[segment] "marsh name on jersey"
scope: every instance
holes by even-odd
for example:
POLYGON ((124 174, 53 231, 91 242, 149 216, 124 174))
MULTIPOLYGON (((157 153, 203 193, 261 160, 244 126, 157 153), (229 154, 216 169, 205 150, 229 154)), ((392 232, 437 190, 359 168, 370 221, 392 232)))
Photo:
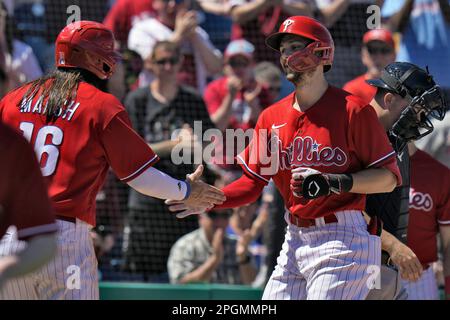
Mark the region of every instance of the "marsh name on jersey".
MULTIPOLYGON (((31 113, 45 115, 47 111, 48 101, 45 103, 43 103, 43 96, 40 96, 33 105, 32 99, 24 98, 21 102, 20 108, 20 112, 25 113, 31 113)), ((72 100, 68 104, 66 99, 63 107, 58 108, 54 113, 55 117, 60 117, 65 120, 70 121, 73 117, 80 104, 80 103, 72 100)))

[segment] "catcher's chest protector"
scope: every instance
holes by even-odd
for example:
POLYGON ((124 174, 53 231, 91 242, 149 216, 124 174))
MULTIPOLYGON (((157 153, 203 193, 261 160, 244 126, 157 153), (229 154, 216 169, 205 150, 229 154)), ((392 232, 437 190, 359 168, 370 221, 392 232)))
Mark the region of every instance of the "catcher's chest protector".
MULTIPOLYGON (((401 186, 396 187, 391 193, 384 193, 367 195, 366 208, 366 212, 370 215, 380 217, 383 222, 383 228, 387 231, 395 236, 405 244, 407 241, 407 234, 409 207, 410 175, 410 161, 407 147, 401 152, 397 154, 397 163, 400 169, 403 182, 401 186)), ((390 139, 393 146, 397 145, 392 141, 393 137, 389 136, 390 139)))

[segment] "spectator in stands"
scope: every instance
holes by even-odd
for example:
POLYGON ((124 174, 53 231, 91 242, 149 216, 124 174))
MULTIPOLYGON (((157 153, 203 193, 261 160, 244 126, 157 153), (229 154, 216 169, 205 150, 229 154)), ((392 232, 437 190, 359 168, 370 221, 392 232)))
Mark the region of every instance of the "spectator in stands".
POLYGON ((444 89, 446 89, 448 97, 450 92, 450 5, 448 0, 385 0, 382 9, 382 15, 388 27, 394 32, 400 32, 402 36, 400 42, 399 51, 395 60, 414 63, 422 67, 428 66, 430 71, 434 76, 435 81, 444 89))
MULTIPOLYGON (((253 72, 254 63, 253 56, 255 49, 253 45, 244 39, 232 41, 227 47, 224 56, 225 63, 224 70, 224 76, 212 82, 207 86, 204 96, 206 104, 212 120, 215 124, 217 128, 225 132, 225 129, 241 129, 245 130, 253 128, 262 109, 268 106, 267 98, 268 94, 268 90, 263 90, 261 85, 256 82, 253 72)), ((241 174, 242 172, 238 165, 235 164, 235 156, 242 151, 237 149, 238 143, 234 142, 236 147, 232 155, 227 148, 226 138, 221 146, 219 141, 216 148, 222 148, 222 152, 223 158, 217 157, 215 163, 219 168, 236 171, 236 174, 241 174)), ((238 177, 230 174, 230 178, 238 177)), ((229 176, 229 171, 225 176, 229 176)))
POLYGON ((232 40, 244 38, 252 43, 256 48, 254 57, 256 62, 267 61, 278 63, 279 59, 279 54, 265 45, 265 38, 279 28, 280 25, 287 17, 295 15, 306 15, 311 16, 313 12, 310 5, 302 1, 282 0, 230 0, 230 15, 234 22, 232 30, 232 40))
POLYGON ((236 284, 251 284, 256 275, 256 268, 254 267, 253 260, 248 250, 248 246, 250 241, 250 234, 248 233, 235 239, 231 238, 225 231, 228 225, 231 212, 230 210, 213 210, 198 216, 199 228, 184 236, 175 243, 171 250, 167 266, 171 283, 194 283, 198 282, 211 283, 236 284))
POLYGON ((257 201, 257 202, 238 208, 234 208, 226 232, 231 238, 239 239, 239 237, 249 237, 249 250, 255 260, 255 265, 258 271, 258 273, 264 262, 266 251, 263 242, 262 233, 268 218, 268 202, 257 201))
MULTIPOLYGON (((214 127, 201 96, 189 87, 177 85, 176 75, 183 62, 179 47, 174 42, 162 41, 155 44, 148 63, 155 78, 148 87, 138 89, 130 93, 125 100, 125 104, 134 128, 150 144, 152 148, 159 156, 161 160, 154 166, 176 178, 184 178, 194 168, 194 164, 181 164, 174 166, 170 154, 179 141, 173 139, 174 131, 182 129, 179 135, 182 144, 187 147, 183 150, 183 157, 185 152, 193 154, 195 148, 199 146, 198 138, 193 135, 194 121, 202 121, 202 127, 203 131, 214 127)), ((167 270, 167 259, 172 244, 181 236, 193 230, 198 226, 195 218, 186 220, 181 223, 168 210, 163 201, 147 197, 130 189, 129 200, 129 213, 126 224, 124 238, 124 244, 126 267, 129 272, 143 274, 143 280, 150 281, 165 281, 164 274, 167 270), (155 278, 161 274, 164 278, 155 278)), ((208 180, 208 173, 204 176, 208 180)))
POLYGON ((134 90, 138 88, 139 84, 138 77, 139 79, 139 75, 143 68, 143 63, 142 59, 138 53, 132 50, 126 49, 122 52, 122 62, 124 66, 125 70, 125 79, 126 91, 127 93, 134 90))
POLYGON ((255 50, 254 45, 243 39, 232 41, 226 48, 224 56, 225 64, 223 72, 224 76, 210 83, 205 91, 205 100, 213 122, 221 130, 228 128, 238 128, 247 129, 253 127, 260 112, 266 105, 262 104, 266 102, 261 100, 263 92, 262 87, 255 80, 253 71, 254 65, 253 57, 255 50))
POLYGON ((112 5, 103 22, 105 25, 113 31, 117 41, 120 43, 120 47, 126 47, 128 39, 128 35, 133 25, 139 21, 143 20, 150 17, 154 17, 154 10, 152 4, 152 0, 118 0, 112 5))
POLYGON ((327 80, 332 84, 341 88, 348 81, 365 72, 364 66, 361 62, 361 40, 364 33, 368 31, 367 26, 368 18, 367 7, 374 4, 380 5, 383 0, 301 0, 306 3, 309 3, 314 13, 314 17, 323 22, 330 31, 333 36, 336 48, 335 53, 333 67, 327 74, 327 80))
MULTIPOLYGON (((265 45, 265 37, 277 30, 282 22, 290 16, 299 15, 311 16, 319 20, 329 28, 333 36, 336 48, 333 69, 327 73, 327 78, 334 86, 341 86, 346 82, 364 71, 363 65, 359 61, 360 46, 357 45, 366 30, 367 6, 377 1, 372 0, 359 0, 354 2, 349 0, 230 0, 231 9, 230 14, 234 22, 232 33, 232 39, 244 38, 256 46, 255 57, 255 62, 268 61, 279 64, 279 54, 265 45)), ((295 88, 283 77, 281 98, 285 96, 295 88)))
POLYGON ((357 96, 361 97, 366 104, 370 104, 376 93, 376 88, 367 84, 365 80, 379 78, 384 67, 395 61, 395 44, 390 31, 383 29, 373 29, 364 34, 363 40, 363 44, 361 52, 361 58, 362 62, 367 68, 367 72, 348 82, 344 85, 343 89, 357 96))
POLYGON ((7 92, 29 81, 36 79, 42 75, 42 71, 31 47, 19 40, 14 38, 14 33, 15 23, 13 17, 9 15, 5 4, 1 1, 0 16, 0 68, 5 71, 8 76, 7 79, 7 92))
POLYGON ((203 20, 200 25, 208 34, 212 42, 222 53, 230 41, 231 37, 232 20, 230 16, 230 10, 231 8, 229 0, 197 0, 196 2, 200 10, 201 15, 203 16, 203 20))
POLYGON ((281 92, 282 82, 283 75, 280 69, 274 64, 270 62, 260 62, 255 66, 254 71, 255 79, 259 85, 261 85, 263 89, 267 90, 268 94, 268 99, 267 104, 270 105, 277 101, 279 97, 281 92))
POLYGON ((137 23, 133 26, 129 34, 128 41, 128 48, 139 53, 144 61, 144 71, 140 78, 140 86, 146 86, 151 80, 153 76, 149 67, 151 54, 156 41, 169 40, 181 46, 183 57, 183 64, 178 73, 178 81, 183 84, 191 86, 203 92, 207 82, 207 77, 220 72, 222 65, 222 55, 212 44, 206 32, 198 26, 197 15, 196 10, 188 10, 190 1, 188 0, 153 0, 152 3, 156 16, 155 18, 148 18, 137 23))

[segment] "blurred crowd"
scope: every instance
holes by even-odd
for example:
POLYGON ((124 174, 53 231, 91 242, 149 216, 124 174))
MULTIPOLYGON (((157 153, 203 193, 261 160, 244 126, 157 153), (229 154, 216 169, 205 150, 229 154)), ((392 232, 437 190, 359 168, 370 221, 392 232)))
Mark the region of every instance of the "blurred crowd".
MULTIPOLYGON (((183 164, 174 166, 171 160, 172 150, 181 143, 193 154, 203 143, 194 132, 194 121, 202 121, 202 133, 210 128, 246 130, 253 127, 261 111, 294 90, 280 69, 278 53, 265 45, 265 37, 277 31, 283 19, 293 15, 308 15, 321 21, 331 30, 336 46, 334 64, 327 76, 330 83, 360 96, 368 102, 373 98, 373 88, 365 84, 365 80, 379 77, 382 69, 393 61, 408 61, 429 69, 436 81, 448 94, 450 90, 450 6, 447 0, 146 0, 30 0, 2 1, 0 16, 0 96, 54 68, 54 41, 57 33, 65 25, 70 14, 66 9, 73 4, 79 6, 82 20, 101 21, 114 32, 122 59, 113 78, 109 80, 108 90, 124 103, 135 129, 162 159, 155 167, 180 180, 193 170, 193 165, 183 164), (367 26, 367 7, 374 4, 382 8, 378 30, 369 30, 367 26)), ((262 287, 274 266, 283 241, 285 223, 283 217, 284 203, 276 190, 270 183, 257 203, 233 210, 214 211, 179 221, 169 212, 162 201, 144 196, 122 184, 111 174, 97 200, 97 226, 93 232, 102 280, 185 283, 202 282, 245 284, 262 287)), ((421 140, 418 146, 450 167, 450 125, 447 119, 437 125, 432 135, 421 140)), ((204 179, 218 186, 226 185, 241 175, 242 171, 233 159, 239 150, 229 159, 210 159, 204 179)), ((225 141, 215 141, 222 148, 226 147, 225 141)))

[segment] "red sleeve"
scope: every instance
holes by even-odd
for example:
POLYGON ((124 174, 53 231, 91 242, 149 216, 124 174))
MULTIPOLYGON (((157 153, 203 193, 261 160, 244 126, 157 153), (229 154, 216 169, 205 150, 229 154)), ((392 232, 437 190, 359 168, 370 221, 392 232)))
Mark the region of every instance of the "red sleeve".
POLYGON ((57 231, 57 227, 53 210, 47 192, 47 187, 44 182, 35 154, 31 147, 25 140, 20 137, 12 146, 14 156, 12 157, 9 188, 10 189, 9 198, 5 211, 8 216, 6 220, 9 225, 14 225, 18 231, 18 238, 22 240, 34 236, 57 231))
POLYGON ((133 130, 128 116, 126 111, 122 111, 112 118, 102 133, 102 141, 108 161, 114 171, 121 181, 125 182, 129 182, 137 177, 148 168, 156 163, 159 159, 147 143, 133 130))
POLYGON ((263 182, 245 174, 237 180, 226 186, 222 190, 225 195, 227 200, 222 204, 214 207, 218 209, 223 209, 239 207, 243 206, 247 204, 254 203, 260 196, 265 185, 263 182))
POLYGON ((353 90, 352 81, 350 81, 345 84, 344 85, 342 88, 344 90, 348 92, 353 94, 353 90))
POLYGON ((265 184, 267 184, 273 175, 277 173, 279 166, 278 152, 271 153, 269 150, 276 150, 276 147, 269 148, 271 136, 271 132, 263 126, 263 119, 264 111, 260 116, 257 123, 254 128, 251 141, 242 153, 237 156, 237 163, 240 164, 245 173, 259 180, 265 184))
POLYGON ((204 95, 204 100, 208 110, 209 114, 212 115, 219 109, 221 105, 225 95, 220 89, 220 82, 216 81, 217 82, 213 82, 206 87, 204 95))
POLYGON ((366 106, 356 111, 351 115, 350 122, 349 138, 350 146, 355 152, 357 156, 366 168, 385 168, 392 172, 397 177, 397 186, 401 185, 402 181, 400 171, 397 165, 396 154, 389 141, 384 129, 379 121, 375 111, 370 105, 366 105, 366 106))

